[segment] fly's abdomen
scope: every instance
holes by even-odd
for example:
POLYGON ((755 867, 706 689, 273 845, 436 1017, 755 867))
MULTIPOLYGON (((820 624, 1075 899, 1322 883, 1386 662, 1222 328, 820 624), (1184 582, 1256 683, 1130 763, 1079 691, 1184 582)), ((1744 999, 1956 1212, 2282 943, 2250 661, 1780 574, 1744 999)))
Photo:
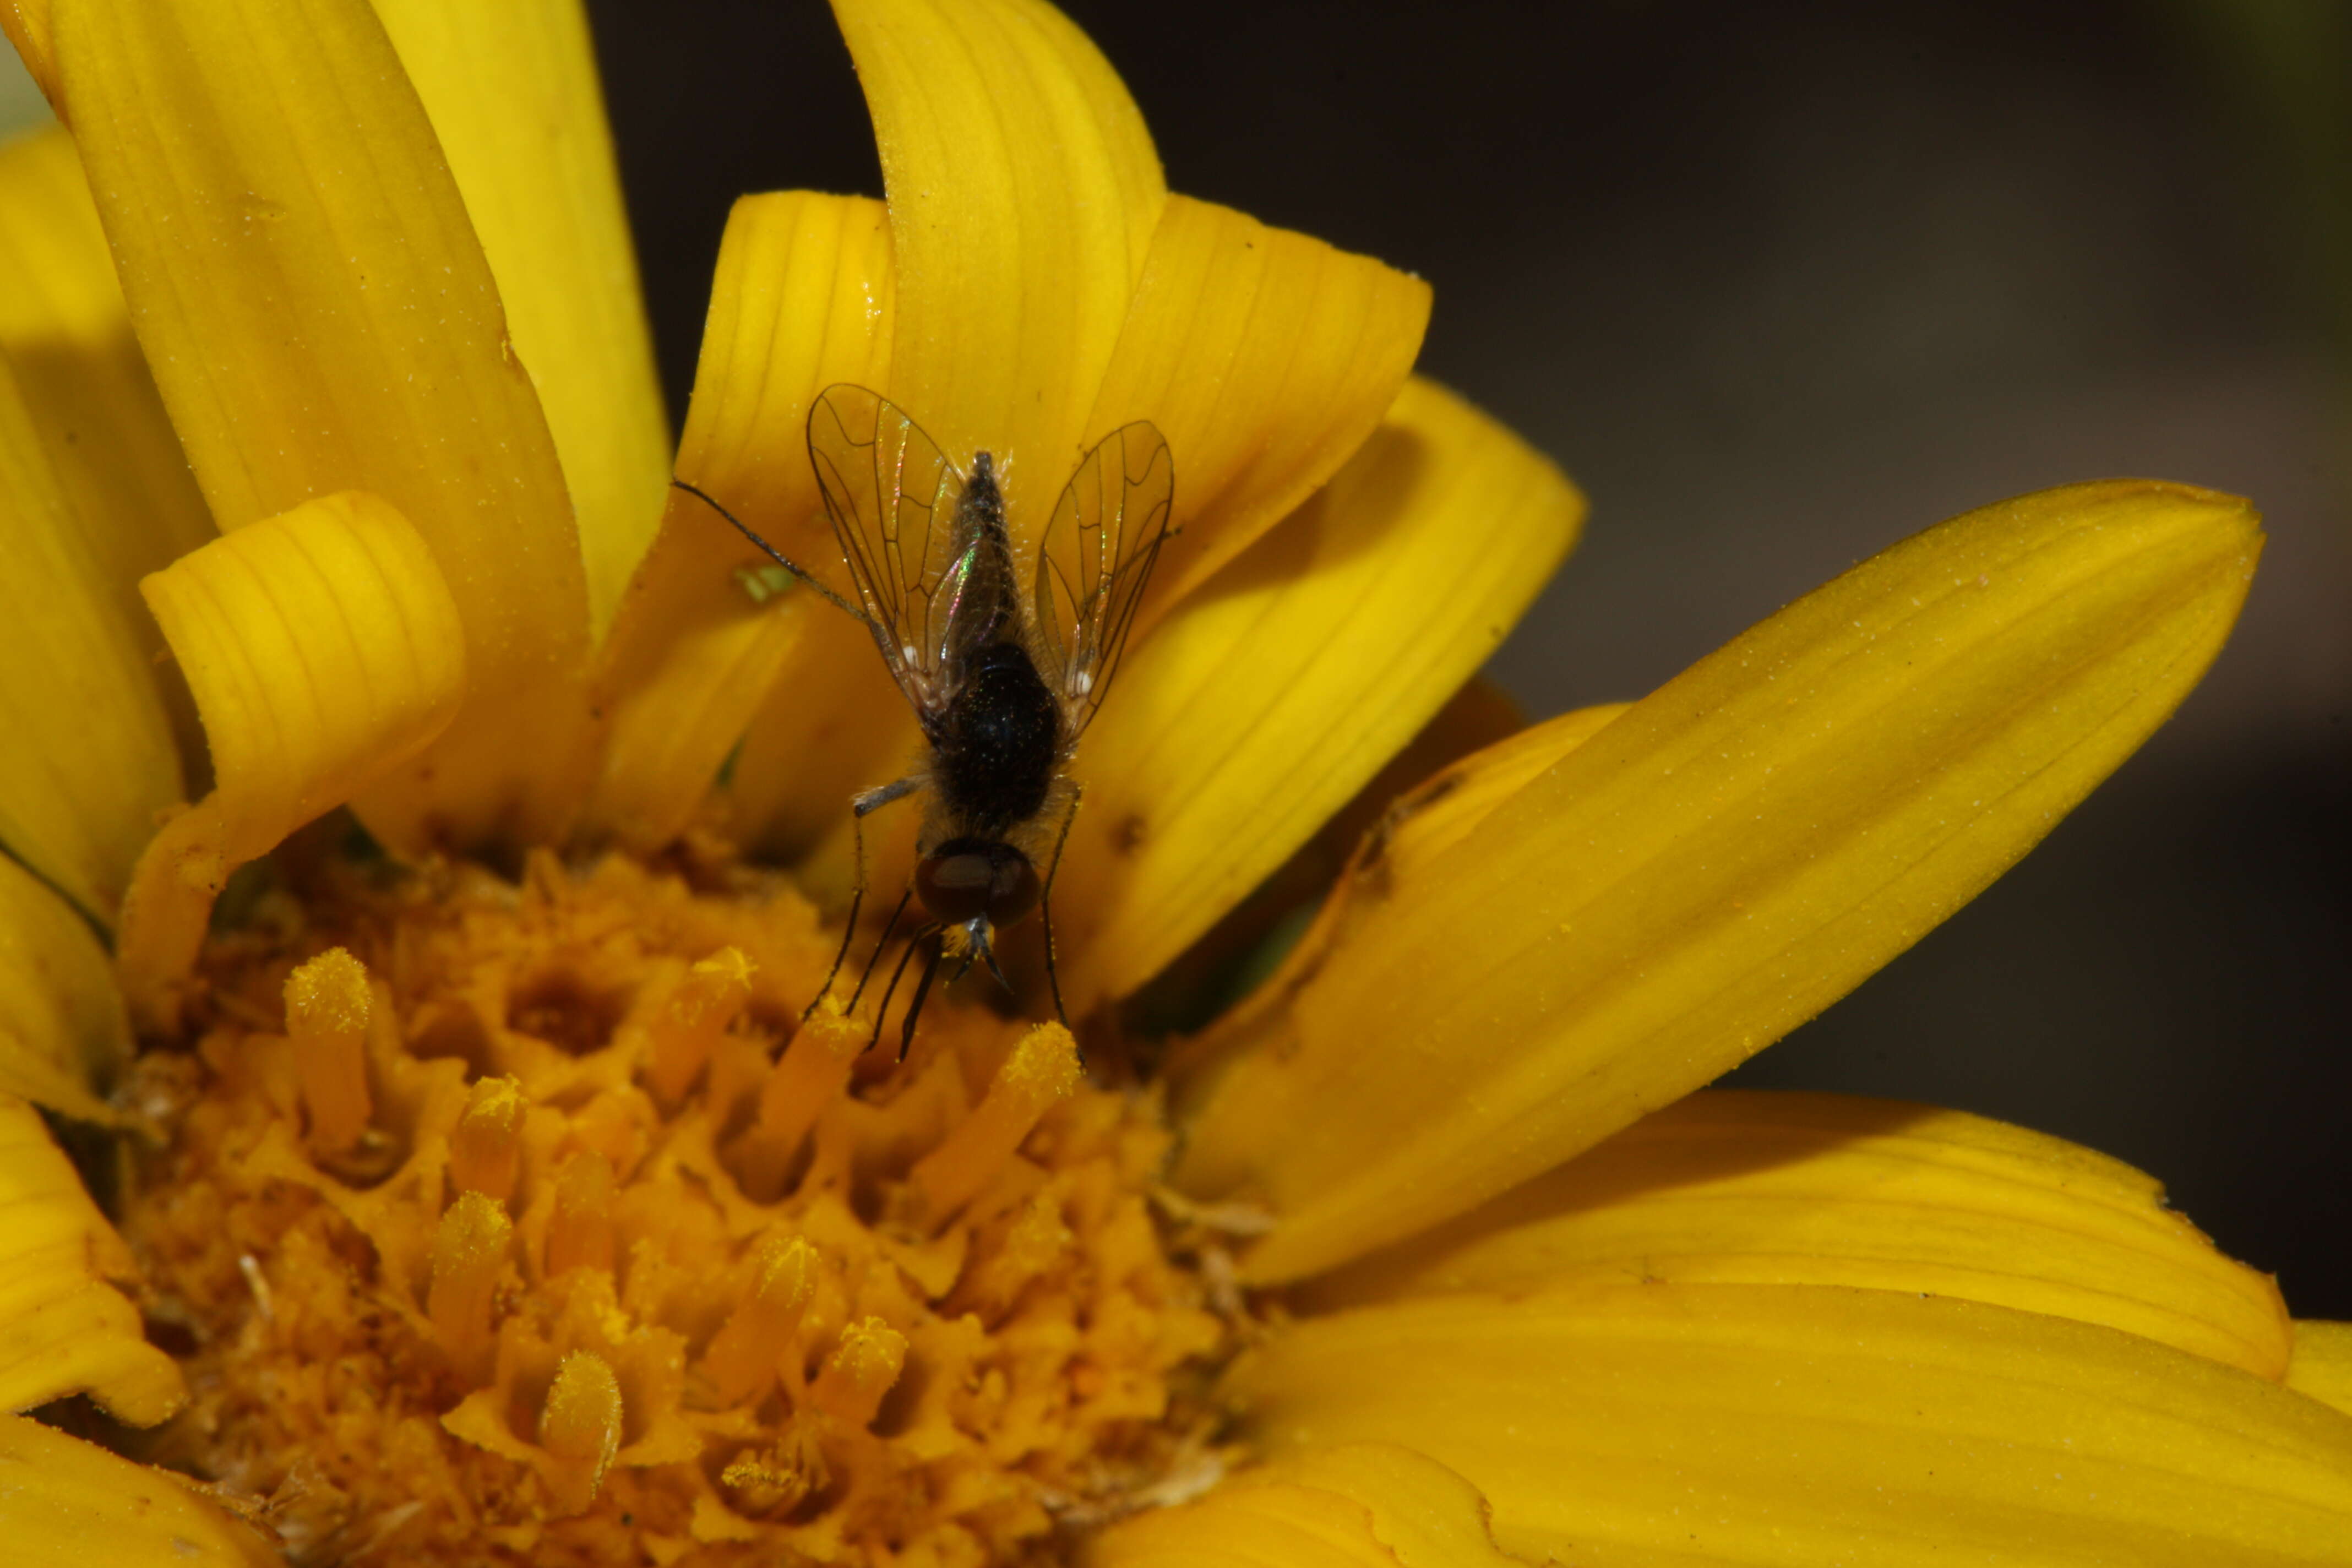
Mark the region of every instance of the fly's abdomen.
POLYGON ((1016 643, 990 645, 974 658, 934 740, 934 778, 944 805, 967 831, 997 836, 1035 816, 1044 807, 1058 759, 1060 709, 1025 650, 1016 643))

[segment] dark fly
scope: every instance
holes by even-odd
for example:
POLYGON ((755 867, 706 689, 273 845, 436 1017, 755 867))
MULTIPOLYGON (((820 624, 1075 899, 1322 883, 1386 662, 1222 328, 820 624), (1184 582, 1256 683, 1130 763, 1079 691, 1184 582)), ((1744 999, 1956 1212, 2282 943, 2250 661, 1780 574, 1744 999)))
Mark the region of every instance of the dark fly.
MULTIPOLYGON (((877 1008, 875 1039, 907 966, 919 952, 927 954, 901 1026, 900 1060, 908 1052, 923 1002, 953 941, 959 979, 977 962, 1003 982, 993 951, 997 931, 1040 910, 1053 1002, 1066 1023, 1054 963, 1049 891, 1080 795, 1066 767, 1114 677, 1172 509, 1173 464, 1160 431, 1143 421, 1115 430, 1086 454, 1039 535, 1035 562, 1025 584, 1015 563, 995 461, 982 450, 962 473, 902 410, 866 388, 839 384, 816 397, 807 424, 810 458, 856 595, 854 602, 826 587, 688 482, 673 481, 710 504, 782 566, 866 626, 921 726, 929 754, 908 775, 855 796, 854 821, 909 795, 926 795, 917 870, 875 950, 877 961, 912 900, 924 910, 877 1008)), ((858 882, 841 950, 819 995, 828 991, 846 954, 865 891, 861 826, 858 882)), ((870 961, 848 1005, 855 1008, 876 965, 870 961)))

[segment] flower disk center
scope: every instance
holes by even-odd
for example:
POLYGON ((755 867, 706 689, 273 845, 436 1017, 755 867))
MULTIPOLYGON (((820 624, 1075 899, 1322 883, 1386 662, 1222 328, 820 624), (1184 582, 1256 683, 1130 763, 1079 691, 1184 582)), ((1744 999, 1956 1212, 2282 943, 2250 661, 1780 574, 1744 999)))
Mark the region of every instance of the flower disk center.
POLYGON ((519 887, 467 867, 335 891, 268 911, 270 929, 215 940, 196 1048, 143 1056, 136 1088, 173 1138, 136 1169, 125 1224, 152 1290, 150 1316, 181 1331, 194 1400, 155 1454, 252 1499, 299 1561, 491 1563, 1003 1562, 1034 1549, 1060 1509, 1104 1507, 1171 1469, 1201 1418, 1181 1369, 1224 1338, 1199 1282, 1168 1256, 1146 1198, 1168 1144, 1154 1104, 1085 1084, 1067 1033, 935 1001, 910 1063, 863 1051, 872 1026, 824 1009, 798 1022, 832 952, 809 904, 788 888, 702 892, 615 857, 581 874, 536 859, 519 887))

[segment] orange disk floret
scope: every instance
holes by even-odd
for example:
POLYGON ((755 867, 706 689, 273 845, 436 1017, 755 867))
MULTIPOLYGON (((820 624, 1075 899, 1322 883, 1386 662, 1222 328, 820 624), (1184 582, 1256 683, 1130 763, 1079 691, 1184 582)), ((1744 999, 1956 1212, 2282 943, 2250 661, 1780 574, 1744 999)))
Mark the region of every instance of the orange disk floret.
POLYGON ((907 1066, 863 1051, 872 1024, 823 1009, 799 1023, 832 952, 808 903, 781 884, 702 891, 616 857, 580 874, 537 858, 519 887, 463 866, 312 897, 300 919, 216 944, 205 972, 207 1021, 194 1052, 150 1051, 140 1066, 148 1103, 169 1108, 173 1141, 136 1172, 124 1225, 154 1289, 153 1315, 185 1324, 194 1403, 158 1456, 251 1497, 296 1555, 350 1563, 637 1563, 1007 1560, 1038 1542, 1059 1509, 1097 1513, 1161 1472, 1207 1418, 1174 1393, 1182 1363, 1217 1351, 1226 1331, 1165 1248, 1146 1202, 1168 1143, 1152 1102, 1087 1086, 1067 1032, 936 1002, 907 1066))

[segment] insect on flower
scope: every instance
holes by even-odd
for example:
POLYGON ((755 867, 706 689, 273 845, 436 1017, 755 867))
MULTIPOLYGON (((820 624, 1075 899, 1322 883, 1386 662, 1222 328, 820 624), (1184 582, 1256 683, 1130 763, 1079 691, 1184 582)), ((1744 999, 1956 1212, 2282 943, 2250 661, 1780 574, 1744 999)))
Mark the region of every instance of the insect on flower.
POLYGON ((899 1060, 905 1059, 925 997, 951 946, 960 962, 950 984, 979 962, 1009 988, 994 955, 995 932, 1040 910, 1048 980, 1057 1015, 1066 1021, 1054 962, 1049 893, 1082 792, 1066 772, 1078 741, 1107 693, 1171 520, 1174 467, 1164 437, 1147 421, 1115 429, 1085 455, 1041 532, 1027 590, 1016 570, 996 464, 990 451, 975 451, 967 475, 901 409, 866 388, 845 384, 826 388, 811 405, 807 445, 828 516, 856 590, 856 603, 835 593, 685 479, 672 483, 704 500, 785 570, 866 626, 920 724, 929 754, 905 776, 855 796, 858 875, 842 944, 818 995, 827 994, 852 942, 866 881, 862 819, 908 795, 928 793, 917 868, 848 1003, 853 1010, 912 899, 929 916, 911 934, 877 1010, 873 1044, 913 954, 929 950, 902 1024, 899 1060))

